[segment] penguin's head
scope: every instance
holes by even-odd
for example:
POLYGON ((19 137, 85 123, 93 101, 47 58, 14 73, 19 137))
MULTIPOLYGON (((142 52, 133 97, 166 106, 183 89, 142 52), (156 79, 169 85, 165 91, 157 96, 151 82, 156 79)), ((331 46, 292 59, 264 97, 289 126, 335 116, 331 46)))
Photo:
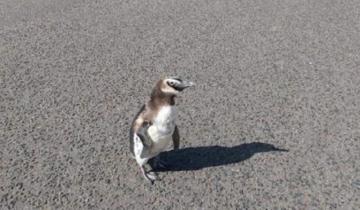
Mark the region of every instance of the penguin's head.
POLYGON ((183 80, 177 77, 171 77, 162 80, 161 91, 165 93, 170 93, 168 94, 176 95, 185 89, 194 85, 194 83, 190 81, 183 80))

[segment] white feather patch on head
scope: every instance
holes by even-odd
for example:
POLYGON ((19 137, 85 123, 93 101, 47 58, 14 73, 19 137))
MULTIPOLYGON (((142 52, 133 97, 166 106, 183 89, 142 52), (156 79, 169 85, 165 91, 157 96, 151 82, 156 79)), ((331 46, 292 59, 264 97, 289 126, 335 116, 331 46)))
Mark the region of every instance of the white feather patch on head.
POLYGON ((170 83, 176 84, 180 84, 181 82, 175 79, 167 78, 169 79, 164 79, 162 89, 161 87, 161 91, 165 92, 166 93, 176 94, 180 92, 178 91, 169 85, 169 83, 172 84, 170 83))

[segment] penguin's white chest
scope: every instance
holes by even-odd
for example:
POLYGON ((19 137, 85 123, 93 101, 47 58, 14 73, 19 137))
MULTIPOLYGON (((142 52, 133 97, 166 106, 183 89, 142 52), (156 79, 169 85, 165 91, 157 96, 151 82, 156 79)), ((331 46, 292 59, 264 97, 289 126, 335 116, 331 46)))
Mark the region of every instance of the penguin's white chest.
POLYGON ((154 153, 157 153, 163 151, 167 146, 172 139, 172 135, 174 131, 175 127, 175 123, 177 116, 177 111, 175 106, 164 106, 159 110, 158 114, 154 120, 152 126, 148 128, 148 133, 152 140, 154 144, 153 149, 152 149, 154 153))

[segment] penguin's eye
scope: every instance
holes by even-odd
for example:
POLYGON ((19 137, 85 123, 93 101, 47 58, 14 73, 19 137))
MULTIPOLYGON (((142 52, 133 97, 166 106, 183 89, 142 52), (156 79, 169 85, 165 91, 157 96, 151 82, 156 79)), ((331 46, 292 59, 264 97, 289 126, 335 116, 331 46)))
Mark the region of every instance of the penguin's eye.
POLYGON ((175 83, 172 81, 170 81, 169 84, 171 86, 173 86, 175 83))

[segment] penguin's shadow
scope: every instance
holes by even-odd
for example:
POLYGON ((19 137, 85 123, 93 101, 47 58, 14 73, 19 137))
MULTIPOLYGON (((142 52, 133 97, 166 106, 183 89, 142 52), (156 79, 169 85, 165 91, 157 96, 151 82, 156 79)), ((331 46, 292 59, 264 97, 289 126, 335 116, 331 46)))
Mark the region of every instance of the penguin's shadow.
POLYGON ((164 152, 160 154, 160 159, 166 164, 166 168, 156 168, 151 160, 150 164, 155 172, 174 171, 179 171, 198 170, 203 168, 219 166, 236 163, 246 160, 252 157, 255 153, 272 152, 288 152, 288 150, 276 148, 274 145, 265 143, 258 142, 246 143, 232 147, 216 146, 192 147, 164 152))

